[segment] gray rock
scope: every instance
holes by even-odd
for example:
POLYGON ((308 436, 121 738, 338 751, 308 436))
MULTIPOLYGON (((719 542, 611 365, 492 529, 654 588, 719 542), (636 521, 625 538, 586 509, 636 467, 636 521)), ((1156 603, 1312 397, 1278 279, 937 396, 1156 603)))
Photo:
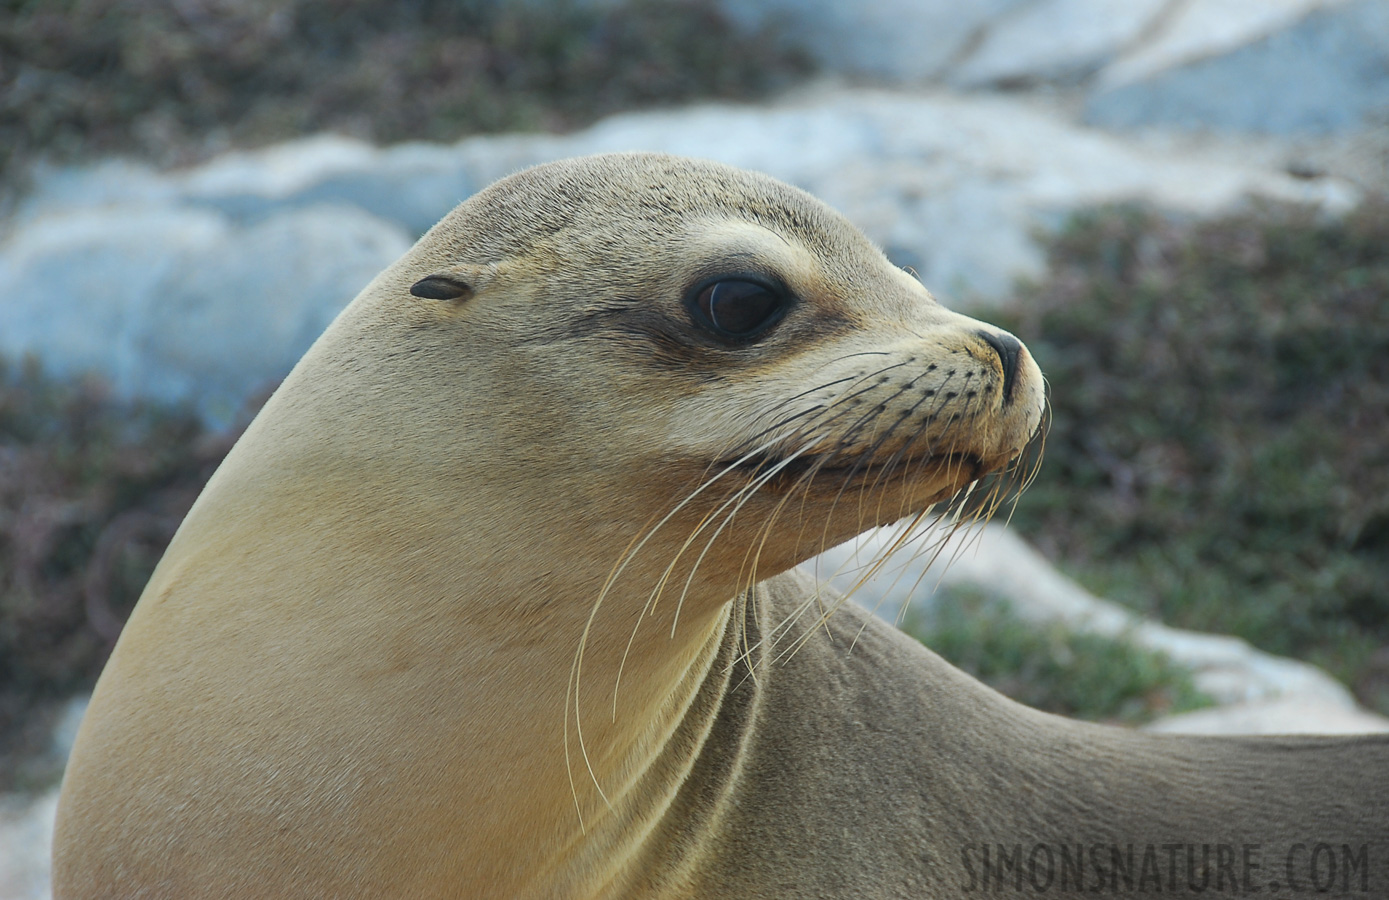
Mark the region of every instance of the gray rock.
POLYGON ((253 225, 239 226, 220 213, 191 207, 114 206, 52 214, 33 220, 0 249, 0 351, 13 360, 33 353, 55 374, 94 371, 104 374, 120 395, 147 397, 169 402, 193 402, 209 421, 225 424, 258 386, 284 375, 341 308, 383 267, 403 253, 411 241, 403 231, 353 207, 320 205, 278 212, 253 225))
POLYGON ((1235 51, 1294 25, 1311 12, 1345 3, 1350 0, 1182 0, 1169 3, 1156 27, 1100 74, 1100 86, 1107 87, 1148 78, 1166 70, 1235 51))
POLYGON ((939 77, 997 15, 1024 4, 1027 0, 972 0, 966 4, 955 0, 860 0, 854 3, 815 0, 723 0, 722 7, 732 20, 750 29, 774 22, 789 40, 807 49, 824 67, 843 72, 873 75, 891 82, 908 83, 939 77))
POLYGON ((760 0, 737 4, 730 1, 723 6, 733 19, 749 28, 777 20, 790 38, 806 46, 831 71, 876 77, 894 83, 947 83, 959 86, 1083 84, 1089 92, 1084 109, 1088 121, 1108 127, 1167 126, 1277 134, 1329 133, 1355 129, 1389 116, 1389 0, 987 0, 966 4, 942 1, 881 0, 852 6, 824 0, 760 0))
MULTIPOLYGON (((1207 216, 1231 208, 1250 195, 1320 206, 1340 212, 1355 204, 1356 191, 1333 179, 1304 183, 1272 169, 1188 152, 1174 156, 1096 130, 1074 126, 1051 107, 1012 99, 837 89, 764 109, 710 106, 674 112, 618 116, 567 139, 547 139, 530 147, 512 141, 497 149, 516 167, 567 154, 642 149, 705 157, 765 171, 815 193, 845 213, 872 238, 892 250, 899 264, 912 266, 929 288, 957 304, 987 305, 1007 297, 1017 278, 1040 276, 1044 262, 1036 235, 1062 221, 1069 210, 1106 202, 1147 201, 1171 210, 1207 216)), ((469 143, 475 153, 485 150, 487 139, 469 143)))
POLYGON ((1389 731, 1389 719, 1366 711, 1322 704, 1299 697, 1251 702, 1224 707, 1194 711, 1164 718, 1147 725, 1147 730, 1169 733, 1198 734, 1358 734, 1389 731))
POLYGON ((327 205, 352 206, 417 236, 478 188, 455 147, 410 142, 380 149, 362 141, 324 134, 249 152, 231 152, 193 169, 163 175, 130 161, 110 160, 85 168, 40 169, 36 175, 37 188, 16 213, 14 226, 24 226, 38 217, 60 211, 107 205, 187 205, 222 213, 232 224, 253 224, 288 209, 327 205))
MULTIPOLYGON (((323 157, 310 151, 301 161, 312 163, 295 182, 266 184, 264 169, 257 173, 255 157, 242 159, 251 171, 244 172, 244 184, 218 183, 216 178, 195 179, 189 186, 190 197, 243 221, 255 221, 285 207, 296 208, 333 204, 356 207, 380 219, 397 224, 417 237, 480 187, 458 163, 457 156, 441 146, 406 144, 383 150, 368 147, 353 164, 325 167, 323 157)), ((343 142, 335 142, 337 150, 343 147, 343 142)))
POLYGON ((520 168, 564 156, 619 150, 654 150, 711 158, 760 170, 804 187, 836 206, 949 303, 976 307, 1004 301, 1017 278, 1040 276, 1045 261, 1036 234, 1058 224, 1070 210, 1098 203, 1144 200, 1181 213, 1208 215, 1231 209, 1248 195, 1314 204, 1333 214, 1354 206, 1358 193, 1337 179, 1297 180, 1267 164, 1185 150, 1177 154, 1073 124, 1051 106, 1014 99, 831 89, 765 108, 714 106, 618 116, 569 136, 517 135, 469 139, 454 145, 379 147, 328 135, 225 157, 186 171, 164 174, 127 163, 45 174, 0 244, 0 352, 12 358, 32 351, 59 373, 93 370, 108 377, 121 395, 196 402, 209 421, 225 422, 256 387, 281 376, 343 305, 467 190, 520 168))
POLYGON ((138 336, 148 327, 150 308, 164 280, 182 259, 206 255, 228 239, 230 228, 224 218, 207 211, 153 206, 111 208, 101 206, 39 217, 17 231, 0 251, 0 352, 13 360, 32 352, 41 358, 48 369, 60 375, 94 370, 103 374, 124 394, 158 390, 158 386, 139 383, 136 371, 142 364, 136 351, 138 336))
POLYGON ((49 865, 52 832, 59 791, 54 790, 36 798, 0 795, 0 900, 48 900, 51 896, 49 865))
POLYGON ((50 742, 50 752, 55 759, 60 760, 65 764, 76 741, 77 733, 90 702, 90 695, 82 694, 67 701, 59 718, 54 726, 50 742))
POLYGON ((195 398, 202 412, 221 418, 232 416, 243 399, 268 379, 284 375, 352 297, 382 269, 410 247, 406 234, 355 208, 341 205, 320 205, 281 212, 251 227, 237 230, 212 251, 182 257, 167 273, 150 305, 147 325, 135 342, 139 382, 154 389, 158 398, 178 401, 195 398))
POLYGON ((1003 83, 1072 82, 1089 76, 1140 38, 1170 4, 1170 0, 1040 0, 994 22, 976 49, 947 75, 949 82, 969 88, 1003 83))
POLYGON ((180 191, 177 181, 147 165, 127 159, 112 158, 77 167, 38 163, 30 173, 32 187, 18 204, 11 217, 0 226, 0 233, 7 237, 22 228, 32 227, 37 221, 58 213, 79 210, 92 210, 115 205, 136 205, 160 207, 177 202, 180 191))
POLYGON ((907 604, 920 603, 929 608, 936 587, 968 584, 1009 600, 1015 615, 1039 624, 1058 623, 1073 631, 1126 639, 1139 646, 1162 653, 1193 672, 1196 685, 1224 707, 1284 699, 1324 709, 1361 713, 1346 687, 1312 665, 1260 652, 1239 638, 1182 631, 1139 616, 1124 607, 1093 595, 1054 569, 1040 554, 1001 525, 954 533, 948 526, 899 547, 896 527, 877 529, 801 565, 809 572, 852 594, 853 600, 890 620, 899 621, 907 604), (898 548, 876 569, 867 568, 886 548, 898 548))
POLYGON ((1389 118, 1389 0, 1357 0, 1317 9, 1287 27, 1278 28, 1238 48, 1212 47, 1192 39, 1154 46, 1102 73, 1099 85, 1086 102, 1086 121, 1109 127, 1159 126, 1282 134, 1321 134, 1356 129, 1389 118))

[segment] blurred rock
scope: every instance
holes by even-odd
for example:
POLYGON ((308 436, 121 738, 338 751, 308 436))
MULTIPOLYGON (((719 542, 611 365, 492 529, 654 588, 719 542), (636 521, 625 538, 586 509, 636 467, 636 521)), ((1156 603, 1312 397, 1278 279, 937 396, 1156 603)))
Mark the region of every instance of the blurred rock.
POLYGON ((136 371, 136 383, 154 388, 160 399, 196 399, 202 412, 229 418, 251 392, 271 378, 285 374, 344 306, 379 271, 403 253, 411 243, 405 232, 349 205, 320 205, 289 209, 252 226, 234 229, 217 247, 180 257, 170 268, 149 305, 149 317, 132 342, 141 365, 136 371))
POLYGON ((1339 132, 1389 122, 1389 0, 1198 0, 1182 8, 1157 37, 1102 71, 1085 108, 1088 122, 1111 127, 1160 126, 1282 134, 1339 132))
POLYGON ((1160 126, 1276 134, 1344 132, 1389 121, 1389 0, 980 0, 976 2, 881 0, 851 6, 824 0, 754 0, 748 3, 724 2, 726 14, 749 29, 776 22, 783 37, 804 46, 829 71, 898 84, 948 84, 965 87, 1054 85, 1075 86, 1089 93, 1084 107, 1089 122, 1110 127, 1160 126))
POLYGON ((297 144, 282 145, 268 158, 260 154, 232 154, 191 175, 186 187, 189 198, 212 206, 240 220, 256 220, 276 210, 328 204, 353 206, 418 236, 479 188, 459 166, 456 155, 443 145, 405 144, 385 150, 322 135, 297 144))
POLYGON ((966 4, 953 0, 861 0, 853 4, 824 0, 725 0, 720 5, 734 22, 752 29, 773 23, 786 39, 808 50, 820 64, 837 71, 871 75, 898 83, 918 82, 939 77, 996 16, 1025 5, 1027 0, 972 0, 966 4))
POLYGON ((219 158, 197 168, 165 174, 124 162, 46 173, 21 209, 0 249, 0 352, 13 359, 34 352, 57 374, 93 369, 109 378, 119 393, 175 401, 195 400, 208 420, 224 423, 255 388, 283 375, 340 308, 419 234, 472 190, 518 168, 561 157, 602 151, 653 150, 710 158, 761 170, 803 187, 835 205, 949 303, 979 306, 1004 301, 1017 278, 1040 276, 1044 261, 1037 234, 1060 223, 1074 208, 1137 199, 1183 214, 1210 215, 1229 210, 1251 195, 1343 211, 1357 203, 1357 190, 1335 178, 1299 179, 1274 166, 1184 150, 1179 155, 1071 123, 1052 106, 1016 99, 833 89, 764 108, 717 106, 617 116, 572 136, 518 135, 470 139, 451 146, 414 144, 382 149, 346 138, 323 136, 219 158))
MULTIPOLYGON (((875 529, 802 565, 812 574, 853 595, 854 601, 895 622, 908 602, 930 605, 935 589, 967 584, 1008 600, 1015 615, 1038 624, 1059 623, 1073 631, 1129 640, 1138 646, 1161 653, 1192 672, 1196 686, 1223 707, 1284 701, 1325 711, 1323 716, 1292 730, 1313 731, 1340 711, 1347 715, 1338 720, 1371 722, 1378 718, 1359 709, 1347 688, 1315 666, 1258 651, 1241 639, 1175 629, 1140 616, 1115 603, 1094 596, 1055 569, 1035 549, 1000 524, 979 529, 962 531, 947 540, 949 529, 929 533, 896 550, 871 578, 862 580, 864 564, 898 543, 895 527, 875 529)), ((1219 710, 1209 712, 1219 722, 1219 710)))
POLYGON ((1047 82, 1075 82, 1089 76, 1141 38, 1169 6, 1171 0, 1039 0, 997 20, 984 36, 978 47, 946 76, 951 83, 966 87, 1047 82))
POLYGON ((0 352, 13 360, 31 352, 40 356, 47 368, 60 375, 94 370, 105 376, 123 393, 158 393, 160 385, 140 383, 135 375, 142 364, 137 355, 137 336, 148 327, 150 310, 165 278, 182 260, 208 254, 227 240, 231 226, 219 215, 184 207, 146 205, 137 207, 93 206, 34 218, 0 248, 0 352))
POLYGON ((254 224, 288 209, 327 205, 354 207, 417 236, 482 185, 472 181, 454 146, 406 142, 384 150, 358 140, 322 134, 249 152, 232 151, 195 168, 173 173, 160 173, 149 167, 122 160, 110 160, 82 168, 42 169, 37 173, 38 191, 20 206, 11 227, 28 227, 36 216, 93 207, 186 205, 222 213, 231 224, 254 224))
POLYGON ((75 743, 78 731, 90 700, 90 694, 83 694, 73 698, 64 705, 62 712, 54 726, 49 751, 54 758, 61 761, 65 765, 75 743))
POLYGON ((57 789, 35 798, 16 796, 0 796, 0 900, 49 900, 51 893, 49 873, 49 859, 58 794, 57 789))
POLYGON ((1294 25, 1313 11, 1343 4, 1348 0, 1188 0, 1182 3, 1169 3, 1161 22, 1150 34, 1100 75, 1101 86, 1108 86, 1145 79, 1173 68, 1236 51, 1294 25))
POLYGON ((0 250, 0 352, 13 360, 32 352, 56 375, 93 371, 103 374, 121 395, 194 403, 209 422, 228 422, 250 394, 270 380, 283 376, 349 299, 382 268, 409 248, 410 238, 403 230, 354 207, 341 205, 290 206, 249 225, 237 225, 224 214, 189 204, 156 205, 146 202, 113 203, 41 214, 16 231, 0 250))
POLYGON ((1363 710, 1324 705, 1298 697, 1261 701, 1219 708, 1202 710, 1171 716, 1149 724, 1147 730, 1169 733, 1196 734, 1356 734, 1389 731, 1389 719, 1363 710))

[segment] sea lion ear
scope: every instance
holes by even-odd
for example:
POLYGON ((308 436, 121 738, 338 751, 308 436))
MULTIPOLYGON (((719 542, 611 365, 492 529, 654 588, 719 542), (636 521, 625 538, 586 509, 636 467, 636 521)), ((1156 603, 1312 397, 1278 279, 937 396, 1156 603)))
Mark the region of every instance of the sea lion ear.
POLYGON ((409 290, 412 295, 419 298, 460 303, 469 299, 491 279, 495 266, 461 265, 427 276, 413 284, 409 290))
POLYGON ((474 292, 473 286, 453 275, 440 273, 428 276, 411 285, 410 292, 415 297, 432 300, 462 302, 471 297, 474 292))

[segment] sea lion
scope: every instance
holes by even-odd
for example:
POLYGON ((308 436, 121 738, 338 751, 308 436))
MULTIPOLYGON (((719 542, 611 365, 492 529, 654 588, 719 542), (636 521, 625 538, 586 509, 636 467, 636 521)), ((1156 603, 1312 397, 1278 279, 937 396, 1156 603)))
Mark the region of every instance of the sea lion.
POLYGON ((1044 406, 1041 373, 1014 337, 943 308, 836 213, 796 188, 721 165, 658 155, 605 155, 540 166, 506 178, 460 205, 363 291, 298 364, 212 478, 151 579, 97 687, 66 772, 53 851, 56 897, 959 897, 978 890, 1064 888, 1068 877, 1094 893, 1225 891, 1258 880, 1323 887, 1329 858, 1337 891, 1389 893, 1389 738, 1219 740, 1152 735, 1067 721, 1015 705, 792 570, 797 562, 860 531, 934 508, 985 516, 1010 487, 1007 472, 1036 433, 1044 406))

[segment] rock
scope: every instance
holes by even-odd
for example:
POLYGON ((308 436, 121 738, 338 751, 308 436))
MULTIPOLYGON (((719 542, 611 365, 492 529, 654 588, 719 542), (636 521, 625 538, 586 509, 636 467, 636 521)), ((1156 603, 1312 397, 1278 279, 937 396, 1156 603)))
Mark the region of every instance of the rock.
POLYGON ((1164 718, 1147 725, 1147 730, 1169 733, 1198 734, 1354 734, 1389 731, 1389 719, 1363 710, 1324 705, 1298 697, 1286 699, 1259 701, 1220 708, 1200 710, 1164 718))
POLYGON ((413 143, 382 150, 354 140, 326 135, 297 145, 283 145, 281 159, 268 159, 258 154, 238 154, 191 176, 185 186, 189 196, 242 220, 255 220, 276 209, 327 204, 353 206, 383 220, 397 224, 416 237, 480 187, 458 163, 456 155, 444 146, 413 143))
POLYGON ((243 400, 269 378, 283 377, 352 297, 411 244, 405 232, 351 206, 319 205, 279 213, 251 227, 237 229, 215 248, 181 257, 168 271, 149 307, 149 318, 134 342, 142 393, 170 401, 195 400, 203 413, 224 420, 234 415, 243 400))
POLYGON ((65 765, 75 743, 77 733, 90 701, 90 694, 81 694, 67 701, 62 712, 53 728, 49 751, 54 758, 61 761, 65 765))
POLYGON ((1263 653, 1237 638, 1184 631, 1144 618, 1115 603, 1098 598, 1055 570, 1040 554, 1003 526, 992 525, 953 534, 948 528, 928 533, 899 549, 866 580, 865 564, 875 560, 882 550, 897 545, 896 527, 873 530, 802 565, 818 577, 827 579, 841 591, 851 592, 855 601, 892 621, 900 620, 905 604, 918 602, 928 606, 937 587, 969 585, 1009 600, 1016 616, 1039 624, 1060 623, 1073 631, 1129 640, 1138 646, 1165 654, 1173 661, 1192 670, 1196 686, 1224 706, 1293 698, 1329 710, 1359 711, 1348 689, 1312 665, 1263 653))
POLYGON ((966 87, 1044 82, 1075 82, 1089 76, 1137 40, 1170 5, 1169 0, 1039 0, 995 21, 975 50, 946 76, 950 83, 966 87))
POLYGON ((0 251, 0 352, 14 360, 32 352, 56 375, 96 370, 110 380, 118 394, 175 403, 192 402, 211 423, 227 423, 255 389, 285 374, 349 299, 411 244, 406 232, 353 207, 320 205, 276 212, 254 225, 238 226, 221 213, 189 206, 114 205, 38 216, 11 236, 0 251))
MULTIPOLYGON (((52 834, 59 790, 54 788, 38 796, 20 794, 0 796, 0 900, 49 900, 51 895, 49 874, 52 834)), ((79 725, 88 705, 89 696, 83 694, 69 701, 54 726, 49 752, 55 760, 60 771, 71 751, 79 725)))
POLYGON ((912 266, 931 289, 957 303, 997 303, 1008 296, 1017 278, 1040 276, 1044 262, 1036 234, 1058 224, 1072 210, 1096 204, 1144 200, 1170 210, 1202 216, 1230 210, 1249 195, 1317 206, 1340 213, 1357 203, 1358 191, 1337 179, 1298 180, 1278 170, 1187 152, 1177 157, 1094 129, 1075 126, 1051 106, 1014 99, 863 90, 830 90, 763 108, 704 106, 675 112, 620 115, 565 139, 547 138, 530 145, 512 139, 493 148, 482 138, 459 145, 474 157, 499 156, 514 167, 579 153, 642 149, 705 157, 763 171, 807 189, 841 210, 901 264, 912 266))
POLYGON ((1147 40, 1143 41, 1100 74, 1100 86, 1107 87, 1144 79, 1173 68, 1236 51, 1292 25, 1312 11, 1339 3, 1345 0, 1189 0, 1169 6, 1161 24, 1147 40))
POLYGON ((1328 133, 1362 128, 1389 116, 1389 0, 1276 0, 1201 0, 1183 8, 1164 35, 1105 69, 1086 104, 1085 115, 1088 122, 1109 127, 1160 126, 1279 134, 1328 133))
POLYGON ((204 255, 227 240, 231 228, 224 218, 206 211, 166 206, 116 207, 94 206, 32 219, 0 248, 0 352, 12 360, 34 352, 59 376, 93 370, 110 379, 122 393, 159 392, 160 385, 139 383, 135 372, 142 364, 136 352, 138 336, 148 327, 150 310, 165 278, 183 259, 204 255))
POLYGON ((49 900, 51 893, 49 867, 53 828, 58 796, 57 789, 37 798, 0 796, 0 900, 49 900))
POLYGON ((946 68, 997 15, 1025 4, 1025 0, 972 0, 968 4, 952 0, 861 0, 852 4, 823 0, 725 0, 720 5, 733 22, 751 30, 772 23, 787 40, 806 49, 822 65, 835 71, 871 75, 896 83, 918 82, 940 76, 946 68))
POLYGON ((1333 214, 1356 204, 1358 191, 1333 177, 1301 181, 1272 166, 1190 150, 1177 154, 1071 123, 1052 106, 1018 99, 830 89, 764 108, 717 105, 617 116, 570 136, 520 135, 474 138, 449 146, 405 145, 381 149, 345 138, 320 137, 222 157, 202 166, 166 175, 126 163, 43 174, 0 247, 0 352, 12 358, 33 351, 59 374, 92 369, 110 379, 121 395, 196 401, 209 421, 225 422, 256 387, 281 376, 342 305, 468 191, 524 166, 583 153, 641 149, 705 157, 764 171, 805 188, 836 206, 950 304, 977 307, 1004 302, 1018 277, 1040 277, 1045 263, 1037 234, 1062 222, 1070 210, 1101 203, 1143 200, 1182 214, 1208 215, 1230 210, 1248 196, 1314 204, 1333 214))
POLYGON ((1356 129, 1379 121, 1389 109, 1389 0, 980 0, 968 3, 933 0, 875 0, 850 6, 826 0, 757 0, 736 3, 726 0, 722 7, 735 23, 750 29, 773 23, 787 40, 803 46, 829 71, 876 78, 892 84, 949 84, 966 87, 1043 84, 1084 85, 1089 92, 1084 109, 1088 121, 1108 127, 1165 126, 1278 134, 1325 133, 1356 129))
POLYGON ((722 4, 732 20, 750 29, 776 22, 787 39, 805 46, 829 70, 901 84, 943 83, 966 87, 1043 84, 1084 85, 1090 93, 1084 106, 1087 121, 1108 127, 1167 126, 1274 134, 1335 133, 1377 124, 1389 113, 1389 0, 986 0, 965 4, 941 1, 879 0, 851 7, 826 0, 757 0, 722 4))
POLYGON ((327 205, 350 206, 397 225, 416 237, 482 185, 473 182, 457 151, 450 146, 419 143, 401 144, 385 149, 351 138, 326 133, 249 152, 230 152, 193 169, 162 175, 145 166, 117 160, 79 169, 41 169, 37 175, 38 190, 20 207, 15 224, 24 225, 43 214, 95 206, 180 204, 217 211, 236 224, 253 224, 288 209, 327 205))

